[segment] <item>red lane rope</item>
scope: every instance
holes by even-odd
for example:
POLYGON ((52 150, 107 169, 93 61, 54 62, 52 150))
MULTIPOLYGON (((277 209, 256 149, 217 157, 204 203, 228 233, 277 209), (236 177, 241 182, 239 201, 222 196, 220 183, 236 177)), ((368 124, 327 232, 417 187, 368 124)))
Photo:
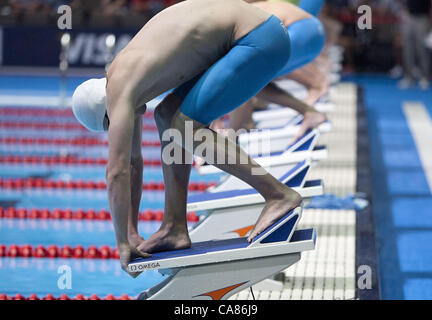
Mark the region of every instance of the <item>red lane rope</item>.
MULTIPOLYGON (((106 183, 103 181, 86 181, 82 180, 72 181, 55 180, 38 178, 8 178, 4 179, 0 178, 0 188, 13 189, 33 188, 50 189, 100 189, 98 190, 106 189, 106 183)), ((217 183, 211 182, 212 183, 200 182, 189 182, 189 191, 204 191, 208 188, 215 185, 217 183)), ((149 182, 143 184, 142 190, 164 190, 164 182, 149 182)))
POLYGON ((119 259, 118 247, 113 248, 106 245, 98 247, 92 245, 86 248, 80 245, 73 247, 66 245, 62 246, 50 245, 47 247, 42 245, 34 246, 28 244, 22 245, 9 245, 0 244, 0 257, 19 258, 17 257, 28 258, 60 258, 83 259, 119 259))
POLYGON ((29 128, 36 129, 56 129, 54 130, 61 129, 67 130, 78 129, 84 131, 88 130, 87 129, 78 123, 40 123, 36 122, 10 121, 1 121, 0 124, 0 128, 15 129, 29 128))
MULTIPOLYGON (((0 121, 0 128, 15 129, 31 128, 32 129, 41 129, 56 130, 60 129, 67 130, 76 130, 76 129, 84 131, 89 131, 79 123, 50 123, 42 122, 44 123, 39 122, 21 121, 0 121)), ((143 124, 142 131, 157 131, 156 125, 152 124, 143 124)))
POLYGON ((59 297, 55 297, 51 294, 47 294, 47 295, 42 297, 35 294, 32 294, 26 297, 21 294, 16 294, 15 296, 11 296, 4 294, 0 294, 0 300, 133 300, 136 298, 124 294, 118 297, 111 294, 109 294, 104 297, 100 297, 94 293, 90 296, 85 296, 82 294, 78 294, 73 297, 63 294, 59 297))
MULTIPOLYGON (((72 138, 74 139, 66 138, 56 138, 52 139, 46 138, 21 138, 8 137, 4 138, 0 138, 0 144, 10 144, 39 145, 81 145, 92 146, 101 145, 108 146, 108 140, 101 140, 97 138, 88 138, 90 137, 82 138, 72 138)), ((145 140, 141 142, 143 147, 154 146, 162 146, 159 140, 147 141, 145 140)))
MULTIPOLYGON (((85 158, 81 157, 77 158, 74 156, 45 156, 41 157, 35 156, 14 156, 0 156, 0 163, 12 163, 19 164, 17 163, 40 164, 57 164, 74 165, 78 164, 83 165, 106 165, 108 161, 106 158, 85 158)), ((144 159, 143 164, 147 166, 161 166, 161 161, 157 159, 144 159)))
POLYGON ((68 117, 74 117, 72 109, 66 109, 44 108, 40 108, 10 107, 2 107, 0 110, 0 115, 27 116, 45 116, 68 117))
MULTIPOLYGON (((73 113, 71 109, 66 109, 44 108, 39 108, 33 107, 35 108, 17 107, 0 107, 0 115, 26 116, 30 116, 35 117, 35 116, 62 117, 74 117, 73 113)), ((143 116, 145 118, 153 118, 155 113, 151 110, 147 110, 143 116)))
MULTIPOLYGON (((111 220, 111 216, 109 211, 102 209, 97 211, 92 209, 85 210, 81 209, 73 210, 67 208, 63 209, 57 208, 52 210, 46 209, 31 208, 31 209, 24 208, 8 207, 9 208, 0 207, 0 218, 17 219, 32 219, 47 220, 49 219, 58 220, 62 219, 67 220, 111 220)), ((163 210, 154 210, 148 209, 139 213, 138 218, 141 221, 163 221, 163 210)), ((199 217, 193 212, 189 212, 187 215, 187 221, 192 222, 199 222, 199 217)))

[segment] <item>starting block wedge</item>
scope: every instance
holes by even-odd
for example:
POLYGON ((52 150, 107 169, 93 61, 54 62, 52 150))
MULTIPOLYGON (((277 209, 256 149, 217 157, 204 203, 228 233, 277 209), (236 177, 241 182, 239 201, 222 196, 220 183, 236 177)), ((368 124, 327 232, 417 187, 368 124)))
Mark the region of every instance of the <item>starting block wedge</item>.
POLYGON ((128 267, 130 271, 137 272, 151 270, 157 270, 168 277, 158 284, 141 293, 138 297, 139 300, 155 299, 171 299, 178 300, 201 299, 214 300, 227 299, 234 294, 276 274, 299 261, 301 257, 301 252, 315 249, 316 233, 314 229, 295 230, 292 217, 299 213, 300 208, 296 208, 262 233, 249 243, 246 237, 224 240, 196 242, 188 249, 155 253, 149 258, 133 260, 128 267))
MULTIPOLYGON (((189 196, 188 198, 187 211, 195 211, 221 209, 232 208, 237 208, 243 206, 249 206, 259 204, 264 204, 264 198, 254 189, 250 187, 246 189, 239 189, 216 192, 207 192, 189 196)), ((321 180, 306 181, 305 178, 308 171, 311 165, 309 160, 303 160, 278 180, 297 191, 304 197, 310 197, 320 195, 323 193, 323 184, 321 180)))
MULTIPOLYGON (((272 171, 274 167, 287 166, 297 163, 309 158, 313 161, 318 161, 327 157, 328 153, 326 147, 316 145, 320 135, 317 130, 310 130, 293 143, 289 144, 289 139, 284 139, 279 142, 281 143, 271 143, 269 151, 268 149, 268 154, 260 155, 261 150, 255 145, 249 145, 246 150, 256 162, 276 176, 272 171)), ((223 172, 215 166, 206 164, 200 167, 198 171, 201 175, 218 173, 223 172)))
MULTIPOLYGON (((281 127, 263 128, 239 135, 239 144, 242 146, 247 145, 253 143, 263 143, 263 141, 272 141, 273 139, 277 139, 293 137, 298 131, 303 120, 303 115, 297 115, 297 116, 289 120, 287 124, 281 127)), ((320 133, 325 133, 330 131, 332 127, 330 121, 326 121, 317 127, 320 133)))
POLYGON ((289 119, 299 114, 295 110, 288 108, 278 107, 274 107, 276 108, 270 108, 263 110, 253 112, 252 116, 252 120, 256 123, 265 122, 278 121, 280 120, 286 122, 286 119, 289 119))
MULTIPOLYGON (((307 159, 299 162, 295 164, 290 164, 275 166, 268 167, 267 170, 269 173, 282 182, 293 188, 297 188, 302 189, 307 181, 305 180, 308 172, 311 166, 311 159, 307 159)), ((231 175, 227 175, 223 177, 220 183, 207 189, 206 192, 214 193, 219 192, 235 190, 242 190, 252 188, 247 183, 231 175)))
MULTIPOLYGON (((187 204, 188 211, 203 211, 202 218, 189 232, 190 237, 193 242, 203 241, 217 239, 225 239, 242 237, 247 235, 253 227, 262 211, 266 201, 253 189, 245 189, 201 194, 203 195, 191 195, 187 204)), ((298 164, 287 173, 287 179, 280 181, 293 188, 303 196, 304 198, 323 194, 324 188, 320 180, 307 181, 305 178, 310 167, 310 163, 306 160, 298 164)))

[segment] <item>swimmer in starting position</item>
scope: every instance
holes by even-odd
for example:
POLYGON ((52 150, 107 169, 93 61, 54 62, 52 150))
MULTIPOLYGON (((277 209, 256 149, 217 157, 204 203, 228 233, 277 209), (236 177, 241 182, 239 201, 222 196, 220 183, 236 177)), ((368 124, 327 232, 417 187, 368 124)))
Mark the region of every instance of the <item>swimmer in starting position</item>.
MULTIPOLYGON (((248 0, 246 1, 265 11, 278 17, 284 24, 287 28, 291 43, 291 47, 290 56, 286 64, 280 71, 277 76, 278 80, 286 78, 299 80, 303 83, 307 80, 314 79, 313 83, 308 90, 309 94, 308 98, 313 97, 312 99, 307 99, 303 102, 281 88, 273 81, 266 86, 258 93, 256 97, 262 100, 270 102, 293 109, 304 116, 302 123, 292 142, 299 138, 309 129, 315 128, 327 120, 325 114, 317 111, 309 102, 314 103, 328 89, 320 90, 318 96, 313 88, 318 80, 325 84, 326 80, 322 77, 317 72, 310 64, 320 53, 324 46, 325 40, 325 33, 323 25, 314 15, 318 14, 323 4, 323 0, 304 0, 300 1, 299 7, 286 1, 266 1, 248 0), (300 75, 309 74, 306 78, 300 75), (313 70, 311 71, 316 74, 312 75, 308 71, 313 70)), ((251 99, 243 105, 230 113, 230 128, 236 131, 243 128, 247 128, 248 124, 251 123, 254 101, 251 99)))
MULTIPOLYGON (((76 117, 84 126, 93 131, 108 131, 109 149, 108 163, 106 172, 108 196, 122 268, 126 271, 128 263, 135 257, 147 257, 153 252, 188 248, 191 244, 187 229, 186 206, 192 155, 202 142, 191 141, 187 139, 189 127, 195 133, 200 132, 212 148, 203 156, 206 161, 246 182, 260 193, 265 200, 265 206, 248 238, 249 242, 285 214, 302 203, 301 196, 265 171, 234 142, 207 127, 211 122, 230 112, 254 96, 274 78, 287 62, 291 45, 289 36, 283 23, 275 16, 240 0, 188 0, 165 9, 151 19, 116 57, 107 72, 106 79, 94 79, 86 81, 77 88, 73 97, 73 110, 76 117), (142 188, 142 173, 143 167, 141 151, 142 115, 146 110, 146 103, 175 87, 155 109, 155 119, 162 143, 162 165, 165 188, 165 205, 164 216, 160 229, 145 241, 138 233, 137 220, 142 188), (182 150, 183 162, 171 164, 164 163, 163 149, 174 144, 182 150), (163 138, 168 129, 176 129, 180 136, 172 135, 173 143, 163 138), (225 160, 221 163, 215 161, 213 155, 217 155, 225 160)), ((293 12, 292 22, 302 18, 293 12)))

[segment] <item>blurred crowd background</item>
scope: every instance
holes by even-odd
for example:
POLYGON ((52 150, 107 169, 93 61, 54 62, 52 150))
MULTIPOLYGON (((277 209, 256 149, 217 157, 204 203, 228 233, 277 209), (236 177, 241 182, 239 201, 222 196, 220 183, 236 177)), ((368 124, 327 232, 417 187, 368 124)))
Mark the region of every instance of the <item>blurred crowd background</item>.
MULTIPOLYGON (((430 70, 431 51, 426 48, 418 48, 418 41, 423 42, 431 30, 431 20, 430 5, 432 0, 327 0, 321 15, 321 19, 326 21, 326 27, 331 28, 330 36, 337 37, 336 42, 344 48, 344 72, 367 71, 390 72, 393 77, 400 77, 403 71, 403 66, 410 69, 405 80, 401 85, 410 85, 410 78, 427 78, 427 74, 430 70), (357 11, 360 5, 368 5, 372 8, 373 18, 372 30, 362 30, 358 28, 357 21, 360 15, 357 11)), ((0 0, 0 25, 50 25, 55 26, 58 17, 57 8, 63 4, 71 5, 73 12, 73 28, 112 28, 137 29, 146 23, 150 18, 161 10, 182 0, 0 0)))
POLYGON ((85 26, 90 27, 138 27, 142 25, 154 15, 163 9, 175 3, 180 2, 180 0, 0 0, 1 19, 0 22, 10 24, 25 24, 36 25, 55 24, 58 16, 57 12, 57 8, 62 5, 69 5, 73 11, 73 24, 77 27, 85 26))

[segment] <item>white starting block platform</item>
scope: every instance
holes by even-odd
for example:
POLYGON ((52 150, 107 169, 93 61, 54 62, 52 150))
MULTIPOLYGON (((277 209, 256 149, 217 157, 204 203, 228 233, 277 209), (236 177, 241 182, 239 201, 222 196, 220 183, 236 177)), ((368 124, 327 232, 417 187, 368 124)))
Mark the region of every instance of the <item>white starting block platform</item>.
MULTIPOLYGON (((288 139, 295 136, 300 128, 300 126, 303 120, 303 115, 298 115, 289 120, 285 125, 276 127, 268 128, 263 128, 251 131, 251 132, 240 134, 238 138, 239 144, 243 146, 253 143, 263 143, 272 141, 274 139, 288 139)), ((326 121, 317 127, 320 133, 325 133, 330 131, 332 127, 330 122, 326 121)))
MULTIPOLYGON (((274 107, 263 110, 253 112, 252 118, 255 123, 257 128, 267 128, 280 127, 286 125, 289 120, 299 115, 299 113, 293 109, 281 107, 273 104, 270 104, 274 107)), ((317 111, 325 113, 330 112, 335 109, 335 104, 329 101, 328 98, 324 98, 318 100, 314 107, 317 111)))
MULTIPOLYGON (((255 123, 256 129, 280 129, 285 127, 294 126, 298 126, 303 119, 304 116, 293 110, 284 108, 273 108, 267 111, 260 111, 254 112, 252 116, 255 123)), ((315 109, 318 111, 323 113, 331 111, 334 107, 334 104, 322 101, 317 102, 315 109)), ((322 127, 323 131, 327 130, 327 127, 322 127)), ((290 128, 294 132, 296 128, 290 128)))
MULTIPOLYGON (((250 189, 250 185, 239 179, 231 175, 224 175, 220 182, 216 185, 208 188, 205 192, 210 192, 212 193, 226 191, 237 190, 250 189)), ((299 171, 297 171, 297 164, 290 164, 286 165, 269 167, 267 170, 271 175, 280 180, 289 181, 296 179, 296 175, 303 174, 299 171), (292 171, 296 169, 296 172, 292 171)), ((303 187, 298 184, 295 184, 296 187, 303 187)))
POLYGON ((324 113, 328 113, 334 110, 336 107, 334 103, 327 101, 322 101, 318 100, 314 106, 314 108, 319 112, 324 113))
POLYGON ((291 119, 300 114, 294 110, 289 108, 278 107, 274 107, 263 110, 257 111, 252 112, 252 120, 256 123, 258 128, 265 128, 266 126, 271 127, 278 126, 282 126, 287 123, 287 119, 291 119))
MULTIPOLYGON (((238 189, 216 192, 206 192, 201 194, 191 195, 188 198, 187 211, 195 211, 208 210, 223 209, 235 207, 248 206, 259 204, 260 205, 264 204, 264 198, 254 189, 250 187, 246 189, 238 189)), ((323 194, 323 184, 321 180, 316 180, 306 181, 305 178, 307 173, 310 168, 310 160, 303 160, 294 167, 278 180, 300 193, 304 197, 310 197, 323 194)))
MULTIPOLYGON (((278 166, 274 166, 267 168, 267 171, 277 179, 291 187, 296 188, 303 188, 306 181, 305 180, 307 174, 311 166, 311 159, 306 159, 294 164, 290 164, 278 166)), ((245 182, 231 175, 225 175, 217 185, 208 188, 206 192, 214 193, 226 191, 250 189, 252 187, 245 182)))
POLYGON ((165 275, 169 275, 165 280, 140 294, 137 300, 157 299, 184 300, 197 299, 216 300, 227 299, 234 294, 276 274, 299 261, 301 257, 301 252, 315 249, 316 233, 314 229, 295 230, 301 215, 301 208, 297 208, 288 213, 249 243, 246 237, 224 240, 207 241, 195 243, 188 249, 170 251, 152 254, 152 257, 144 259, 136 259, 129 264, 129 271, 134 272, 156 270, 165 275))
MULTIPOLYGON (((269 147, 268 154, 263 156, 259 154, 260 150, 257 145, 252 144, 245 148, 251 157, 259 164, 271 173, 277 177, 272 171, 274 167, 278 167, 282 166, 289 167, 293 164, 303 161, 305 159, 310 159, 313 161, 318 161, 327 157, 328 153, 326 147, 322 146, 316 146, 320 133, 316 130, 307 131, 303 136, 293 143, 289 144, 289 139, 285 139, 272 141, 269 147)), ((212 165, 204 164, 197 170, 201 175, 218 173, 222 172, 221 170, 212 165)))
POLYGON ((271 139, 267 145, 260 145, 260 143, 249 143, 243 146, 246 152, 253 158, 258 160, 263 161, 262 158, 268 158, 274 161, 276 156, 279 156, 283 154, 286 156, 295 154, 298 158, 303 156, 302 160, 306 157, 310 156, 309 152, 316 146, 320 136, 320 132, 316 129, 312 130, 309 130, 302 136, 293 142, 291 140, 293 139, 284 137, 271 139), (302 154, 298 152, 304 152, 302 154))

